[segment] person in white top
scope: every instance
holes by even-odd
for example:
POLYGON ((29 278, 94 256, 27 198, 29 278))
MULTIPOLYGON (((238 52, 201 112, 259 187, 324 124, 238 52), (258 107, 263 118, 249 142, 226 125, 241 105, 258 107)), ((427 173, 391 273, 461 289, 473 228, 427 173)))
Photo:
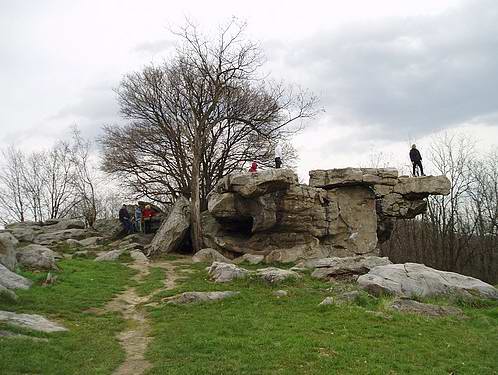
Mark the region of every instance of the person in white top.
POLYGON ((275 148, 275 168, 279 169, 282 165, 282 147, 280 143, 277 143, 276 147, 275 148))

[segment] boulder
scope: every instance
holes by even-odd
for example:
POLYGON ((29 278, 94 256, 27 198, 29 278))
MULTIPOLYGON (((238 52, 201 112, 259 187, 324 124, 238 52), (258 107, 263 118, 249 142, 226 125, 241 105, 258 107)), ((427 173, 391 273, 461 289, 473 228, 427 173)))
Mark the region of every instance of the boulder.
POLYGON ((42 229, 43 230, 56 231, 72 229, 85 229, 86 227, 85 222, 79 219, 62 219, 58 220, 45 221, 43 224, 42 229))
POLYGON ((368 274, 360 276, 357 281, 361 288, 374 295, 391 294, 407 298, 420 297, 446 296, 457 295, 457 296, 486 298, 498 300, 498 289, 478 279, 451 272, 441 271, 428 267, 422 264, 410 263, 405 264, 393 264, 376 267, 370 270, 368 274))
POLYGON ((47 232, 37 235, 33 241, 35 244, 39 244, 48 246, 56 244, 56 243, 65 241, 68 239, 73 239, 80 240, 91 236, 95 234, 92 230, 84 229, 74 229, 70 228, 72 229, 58 230, 51 232, 47 232))
POLYGON ((214 261, 208 269, 208 273, 212 279, 216 282, 229 282, 235 279, 245 278, 250 273, 246 269, 240 268, 233 264, 214 261))
POLYGON ((115 249, 117 250, 112 250, 104 253, 95 258, 95 261, 116 261, 121 255, 125 253, 126 250, 124 249, 115 249))
POLYGON ((260 278, 264 281, 272 284, 277 283, 291 279, 296 279, 300 278, 299 274, 293 271, 271 267, 267 267, 269 268, 264 268, 256 270, 255 275, 260 278))
POLYGON ((67 245, 69 245, 71 247, 81 247, 82 245, 80 241, 70 238, 65 241, 67 245))
POLYGON ((159 253, 168 253, 179 249, 182 244, 187 233, 190 225, 191 206, 189 200, 181 196, 175 203, 170 213, 167 218, 162 224, 155 236, 150 246, 148 255, 159 253))
POLYGON ((88 246, 95 246, 103 244, 104 240, 105 240, 104 237, 96 236, 92 237, 90 237, 83 239, 79 241, 80 245, 85 247, 88 246))
POLYGON ((0 233, 0 264, 12 271, 16 268, 17 264, 16 255, 16 251, 15 247, 18 245, 18 240, 11 234, 7 232, 2 232, 4 233, 0 233))
POLYGON ((47 319, 42 316, 34 314, 19 314, 12 312, 4 311, 0 311, 0 322, 4 322, 12 325, 40 332, 49 333, 56 332, 67 331, 67 329, 61 325, 53 322, 47 319))
POLYGON ((166 299, 167 303, 172 304, 184 304, 197 303, 217 301, 236 296, 241 292, 229 291, 217 291, 215 292, 185 292, 179 295, 174 296, 166 299))
POLYGON ((341 278, 349 278, 368 273, 372 268, 383 265, 392 264, 387 257, 367 256, 356 256, 354 257, 347 257, 341 258, 337 257, 311 260, 304 262, 304 266, 315 270, 311 274, 312 277, 320 279, 341 278))
POLYGON ((52 250, 44 246, 35 244, 32 244, 18 249, 17 258, 18 262, 24 266, 29 268, 45 270, 57 270, 58 268, 56 264, 56 258, 59 258, 59 255, 52 250))
POLYGON ((464 318, 465 316, 462 310, 456 307, 450 306, 441 306, 432 304, 428 304, 408 299, 396 299, 391 303, 390 307, 395 310, 405 313, 410 313, 432 317, 453 316, 461 318, 464 318))
POLYGON ((145 254, 141 251, 137 250, 132 250, 131 252, 130 250, 130 255, 132 258, 133 259, 140 262, 147 262, 149 261, 145 254))
POLYGON ((244 254, 243 256, 238 258, 234 260, 234 263, 239 263, 246 262, 254 265, 259 264, 263 261, 265 257, 263 255, 251 254, 244 254))
POLYGON ((9 289, 28 289, 32 286, 32 281, 23 277, 23 276, 17 274, 11 271, 4 266, 0 264, 0 286, 9 289))
POLYGON ((40 233, 41 229, 41 227, 32 225, 34 226, 18 226, 10 227, 10 228, 6 230, 13 235, 18 241, 25 242, 33 242, 34 238, 40 233))
POLYGON ((194 263, 198 263, 202 262, 207 263, 211 263, 215 261, 219 262, 228 263, 232 263, 232 261, 221 254, 217 251, 211 248, 204 248, 199 251, 193 255, 192 260, 194 263))

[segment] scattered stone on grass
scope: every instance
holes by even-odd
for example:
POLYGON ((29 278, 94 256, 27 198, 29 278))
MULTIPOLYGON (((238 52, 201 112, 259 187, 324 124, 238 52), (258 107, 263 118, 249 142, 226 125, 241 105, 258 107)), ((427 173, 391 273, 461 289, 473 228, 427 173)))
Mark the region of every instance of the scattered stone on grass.
POLYGON ((230 291, 217 291, 215 292, 185 292, 175 296, 166 299, 167 303, 172 304, 185 304, 196 303, 217 301, 232 297, 240 294, 240 292, 230 291))
POLYGON ((97 236, 93 236, 95 237, 84 238, 86 239, 79 240, 80 245, 85 247, 89 246, 93 246, 102 245, 105 239, 103 237, 97 236))
POLYGON ((319 303, 319 306, 323 306, 332 305, 334 304, 334 299, 331 297, 326 297, 323 301, 319 303))
POLYGON ((193 255, 192 260, 194 263, 198 263, 202 262, 207 263, 211 263, 215 261, 219 262, 228 263, 232 263, 232 261, 224 256, 220 253, 214 249, 210 248, 204 248, 199 251, 193 255))
POLYGON ((459 318, 464 318, 465 316, 462 310, 456 307, 450 306, 441 306, 432 304, 428 304, 408 299, 396 299, 391 303, 390 307, 395 310, 406 313, 412 313, 420 315, 435 317, 449 316, 453 316, 459 318))
POLYGON ((27 339, 38 342, 48 342, 49 340, 45 338, 41 338, 29 336, 12 332, 3 330, 0 330, 0 338, 4 338, 23 339, 27 339))
POLYGON ((288 292, 285 290, 277 290, 272 293, 272 294, 278 298, 285 297, 289 296, 288 295, 288 292))
POLYGON ((11 290, 1 285, 0 286, 0 300, 5 299, 12 301, 16 301, 17 300, 17 296, 14 291, 11 290))
POLYGON ((456 273, 437 270, 426 266, 422 264, 410 263, 403 264, 394 264, 375 267, 368 274, 360 276, 357 281, 361 288, 374 295, 389 294, 393 294, 397 296, 409 298, 416 297, 449 296, 477 297, 498 300, 498 289, 478 279, 456 273))
POLYGON ((20 327, 29 329, 41 332, 49 333, 53 332, 68 331, 65 327, 51 321, 42 316, 35 314, 19 314, 11 312, 5 311, 0 311, 0 322, 3 322, 20 327))
POLYGON ((138 250, 134 250, 130 252, 130 257, 131 255, 132 259, 143 262, 147 262, 149 261, 145 254, 142 251, 138 250))
POLYGON ((255 274, 263 280, 269 283, 276 283, 284 281, 284 280, 300 278, 300 275, 293 271, 271 267, 255 270, 255 274))
POLYGON ((213 262, 211 266, 208 269, 208 273, 215 282, 229 282, 235 279, 245 278, 250 273, 246 269, 240 268, 233 264, 229 263, 217 262, 213 262))

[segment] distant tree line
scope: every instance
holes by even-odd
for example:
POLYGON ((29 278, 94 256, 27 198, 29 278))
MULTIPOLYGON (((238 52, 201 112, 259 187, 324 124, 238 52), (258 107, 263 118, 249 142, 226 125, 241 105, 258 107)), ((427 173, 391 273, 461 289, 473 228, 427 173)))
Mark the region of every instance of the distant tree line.
POLYGON ((445 175, 451 180, 451 190, 449 196, 433 196, 428 199, 428 212, 419 218, 408 220, 398 220, 395 225, 395 229, 391 239, 382 245, 382 253, 387 256, 394 262, 419 262, 439 269, 452 271, 474 276, 493 283, 498 282, 498 149, 483 155, 478 150, 475 143, 470 137, 460 134, 452 135, 444 134, 433 141, 429 155, 425 159, 430 161, 433 169, 431 173, 445 175))
POLYGON ((27 153, 12 146, 2 151, 3 160, 0 164, 0 221, 4 224, 12 222, 37 221, 43 221, 48 219, 71 218, 83 218, 89 226, 93 226, 97 217, 112 217, 119 200, 113 192, 103 189, 96 166, 96 162, 92 158, 90 141, 84 139, 75 127, 71 140, 67 141, 58 141, 51 149, 27 153))

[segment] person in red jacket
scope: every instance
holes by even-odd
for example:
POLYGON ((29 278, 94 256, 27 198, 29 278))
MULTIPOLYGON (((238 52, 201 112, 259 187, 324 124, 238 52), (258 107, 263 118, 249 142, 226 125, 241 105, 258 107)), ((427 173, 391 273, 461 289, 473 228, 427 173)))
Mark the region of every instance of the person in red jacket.
POLYGON ((250 168, 249 167, 249 172, 254 173, 258 172, 257 171, 257 165, 256 161, 253 161, 250 168))
POLYGON ((150 205, 146 205, 144 211, 143 209, 142 215, 144 223, 144 233, 146 234, 151 232, 151 220, 155 213, 154 210, 152 210, 150 205))

